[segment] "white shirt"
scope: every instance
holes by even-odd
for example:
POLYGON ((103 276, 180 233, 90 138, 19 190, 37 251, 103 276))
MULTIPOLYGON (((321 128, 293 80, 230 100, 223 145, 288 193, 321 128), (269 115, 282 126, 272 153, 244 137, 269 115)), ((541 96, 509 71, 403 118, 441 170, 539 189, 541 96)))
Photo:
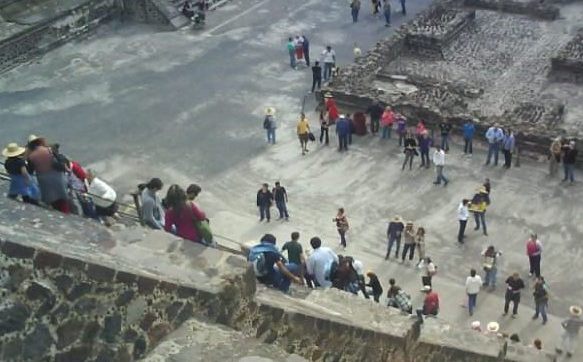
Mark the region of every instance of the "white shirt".
POLYGON ((327 280, 326 279, 326 273, 328 265, 333 261, 338 262, 338 256, 330 248, 326 247, 321 247, 313 251, 313 252, 308 258, 306 265, 308 274, 313 275, 316 280, 321 287, 328 288, 332 286, 332 282, 327 280))
POLYGON ((458 207, 458 220, 467 220, 469 216, 469 211, 467 206, 463 205, 463 203, 459 203, 461 204, 458 207))
POLYGON ((477 294, 480 290, 481 287, 483 283, 481 278, 478 274, 474 277, 470 276, 467 277, 465 285, 467 294, 477 294))
POLYGON ((322 52, 322 54, 321 61, 324 63, 335 63, 335 52, 334 50, 330 50, 330 52, 327 51, 327 49, 322 52))
POLYGON ((358 260, 354 260, 352 264, 354 268, 358 275, 364 275, 363 271, 364 269, 364 267, 362 262, 358 260))
POLYGON ((434 165, 439 166, 444 166, 445 164, 445 152, 442 150, 438 150, 436 149, 433 155, 433 161, 434 165))
POLYGON ((117 196, 115 190, 103 181, 96 177, 95 177, 89 186, 88 193, 99 197, 93 197, 93 201, 96 206, 103 207, 105 208, 111 206, 116 200, 117 196))

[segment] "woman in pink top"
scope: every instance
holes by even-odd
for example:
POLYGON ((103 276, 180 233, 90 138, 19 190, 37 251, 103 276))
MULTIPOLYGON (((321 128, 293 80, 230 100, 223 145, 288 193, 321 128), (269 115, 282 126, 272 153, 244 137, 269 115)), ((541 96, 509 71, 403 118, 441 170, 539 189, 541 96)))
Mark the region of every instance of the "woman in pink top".
POLYGON ((187 197, 185 191, 177 185, 172 185, 169 189, 167 194, 166 201, 168 207, 165 218, 165 230, 168 232, 172 232, 173 228, 175 228, 175 234, 182 238, 196 242, 201 242, 201 239, 195 226, 195 221, 206 219, 206 215, 193 203, 187 201, 187 197))
POLYGON ((390 106, 387 106, 384 111, 381 117, 381 122, 382 133, 381 138, 385 139, 386 138, 391 138, 391 129, 395 120, 395 115, 390 106))

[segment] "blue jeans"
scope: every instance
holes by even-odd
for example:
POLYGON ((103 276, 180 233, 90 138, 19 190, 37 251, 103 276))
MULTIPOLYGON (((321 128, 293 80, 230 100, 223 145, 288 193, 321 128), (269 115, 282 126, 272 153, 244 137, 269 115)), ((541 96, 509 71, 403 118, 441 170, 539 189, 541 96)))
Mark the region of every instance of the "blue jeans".
POLYGON ((487 158, 486 165, 490 164, 492 156, 494 156, 494 164, 497 165, 498 163, 499 148, 500 144, 497 142, 493 143, 489 143, 488 154, 487 158))
MULTIPOLYGON (((274 267, 274 272, 271 276, 269 283, 270 284, 281 291, 287 293, 291 284, 291 280, 286 277, 277 267, 274 267)), ((286 263, 285 266, 292 274, 296 275, 300 275, 300 268, 297 264, 291 263, 286 263)))
POLYGON ((574 182, 574 164, 567 164, 563 163, 564 169, 564 177, 563 181, 571 180, 570 181, 570 182, 574 182))
POLYGON ((436 166, 437 177, 435 183, 437 184, 441 184, 442 179, 446 185, 449 182, 447 178, 443 175, 443 167, 445 166, 436 166))
POLYGON ((353 22, 354 23, 356 23, 358 21, 358 17, 359 9, 353 8, 352 7, 351 11, 353 22))
POLYGON ((497 269, 494 267, 488 270, 485 270, 484 284, 482 285, 487 286, 495 287, 496 281, 497 269))
POLYGON ((267 143, 275 144, 276 142, 276 132, 275 128, 271 129, 268 129, 266 130, 267 134, 267 143))
POLYGON ((444 151, 448 151, 449 149, 449 136, 447 135, 443 135, 442 133, 441 138, 441 147, 444 151))
POLYGON ((542 316, 543 322, 544 323, 548 322, 547 321, 547 315, 546 311, 547 307, 547 302, 545 301, 541 302, 535 302, 535 314, 533 318, 538 318, 539 314, 542 316))
POLYGON ((382 126, 382 133, 381 138, 384 139, 390 139, 391 137, 391 127, 389 126, 382 126))
POLYGON ((391 23, 391 15, 390 8, 388 11, 384 11, 384 15, 386 22, 387 25, 390 25, 391 23))
POLYGON ((296 66, 295 52, 293 51, 289 51, 290 61, 290 66, 293 68, 297 67, 296 66))
POLYGON ((323 77, 325 82, 326 81, 330 78, 332 73, 332 69, 334 65, 334 63, 326 63, 328 62, 324 63, 324 72, 323 77))
POLYGON ((396 246, 395 257, 398 258, 401 240, 401 236, 391 235, 389 237, 388 243, 388 247, 386 257, 386 259, 388 259, 393 246, 396 242, 396 246))
POLYGON ((401 5, 402 9, 402 14, 405 15, 406 15, 406 0, 400 0, 401 5))
POLYGON ((266 218, 268 222, 270 219, 270 207, 267 205, 261 205, 259 206, 260 214, 260 218, 261 222, 264 218, 266 218))
POLYGON ((348 134, 344 134, 346 135, 338 135, 339 143, 339 151, 348 150, 348 134))
POLYGON ((285 217, 286 219, 290 217, 289 216, 286 205, 285 201, 276 201, 276 206, 279 212, 279 216, 280 218, 284 218, 285 217))
POLYGON ((475 226, 474 230, 479 230, 480 228, 480 222, 481 224, 483 229, 483 233, 486 234, 487 234, 487 228, 485 218, 485 212, 474 212, 474 218, 476 226, 475 226))
POLYGON ((476 306, 477 298, 477 294, 468 294, 468 305, 469 315, 472 316, 475 308, 476 306))

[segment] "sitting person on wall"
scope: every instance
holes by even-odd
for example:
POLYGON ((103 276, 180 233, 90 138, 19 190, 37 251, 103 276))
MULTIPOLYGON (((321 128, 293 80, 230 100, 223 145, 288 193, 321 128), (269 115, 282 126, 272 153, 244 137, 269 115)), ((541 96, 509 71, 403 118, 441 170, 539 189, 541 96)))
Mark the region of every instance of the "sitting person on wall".
POLYGON ((38 205, 39 192, 38 187, 29 173, 27 169, 27 163, 24 156, 27 149, 19 146, 15 143, 9 143, 3 151, 2 154, 6 159, 4 163, 4 166, 10 178, 10 184, 8 194, 8 198, 15 199, 19 196, 21 196, 23 202, 38 205))
POLYGON ((188 0, 186 0, 183 5, 182 10, 182 14, 188 18, 188 19, 192 19, 194 17, 195 13, 194 9, 190 1, 188 0))
POLYGON ((164 229, 165 215, 160 198, 159 199, 158 193, 163 187, 162 181, 158 178, 152 178, 145 186, 141 193, 142 204, 141 211, 141 216, 144 224, 154 229, 164 229))
POLYGON ((437 316, 439 311, 439 298, 437 293, 433 291, 431 286, 425 285, 422 291, 426 294, 422 308, 416 310, 417 317, 419 322, 423 324, 423 315, 427 316, 429 315, 433 316, 437 316))
POLYGON ((285 293, 288 293, 291 282, 302 284, 302 279, 298 277, 300 270, 298 265, 286 262, 285 258, 281 254, 276 246, 276 238, 270 234, 265 234, 262 238, 259 244, 252 247, 249 253, 248 261, 253 270, 258 281, 263 284, 274 287, 285 293))
POLYGON ((166 204, 168 208, 166 212, 164 229, 168 232, 173 232, 178 236, 191 241, 202 243, 202 238, 196 226, 196 220, 206 220, 206 216, 194 203, 188 202, 186 193, 179 185, 172 185, 168 190, 166 198, 166 204))
POLYGON ((114 189, 102 180, 96 177, 95 171, 88 169, 86 172, 86 178, 89 185, 88 192, 92 198, 97 216, 104 217, 114 217, 118 209, 118 206, 116 202, 117 195, 114 189))

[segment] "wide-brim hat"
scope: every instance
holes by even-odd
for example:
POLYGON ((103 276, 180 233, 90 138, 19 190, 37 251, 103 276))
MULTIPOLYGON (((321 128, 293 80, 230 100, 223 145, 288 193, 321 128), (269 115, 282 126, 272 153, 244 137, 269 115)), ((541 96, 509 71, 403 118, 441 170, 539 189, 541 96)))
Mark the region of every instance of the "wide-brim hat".
POLYGON ((573 305, 574 306, 570 306, 569 309, 570 314, 574 316, 581 316, 583 313, 581 307, 573 305))
POLYGON ((8 158, 11 157, 15 157, 23 154, 27 150, 23 147, 18 146, 18 144, 14 143, 10 143, 3 149, 2 154, 3 156, 8 158))
POLYGON ((30 136, 29 134, 28 141, 28 142, 32 142, 40 138, 39 136, 32 134, 30 136))
POLYGON ((276 111, 275 108, 271 107, 267 107, 265 110, 265 114, 270 116, 274 115, 276 111))
POLYGON ((413 225, 413 222, 412 221, 408 221, 407 220, 406 225, 413 225))
POLYGON ((471 324, 471 328, 474 329, 480 329, 481 327, 481 322, 479 321, 473 321, 471 324))
POLYGON ((487 325, 487 331, 490 332, 495 333, 499 331, 500 327, 498 322, 496 322, 492 321, 494 322, 489 322, 487 325))
POLYGON ((401 216, 397 215, 396 215, 393 220, 398 222, 402 221, 402 220, 401 216))
POLYGON ((324 94, 324 98, 331 98, 334 96, 329 92, 327 92, 324 94))

